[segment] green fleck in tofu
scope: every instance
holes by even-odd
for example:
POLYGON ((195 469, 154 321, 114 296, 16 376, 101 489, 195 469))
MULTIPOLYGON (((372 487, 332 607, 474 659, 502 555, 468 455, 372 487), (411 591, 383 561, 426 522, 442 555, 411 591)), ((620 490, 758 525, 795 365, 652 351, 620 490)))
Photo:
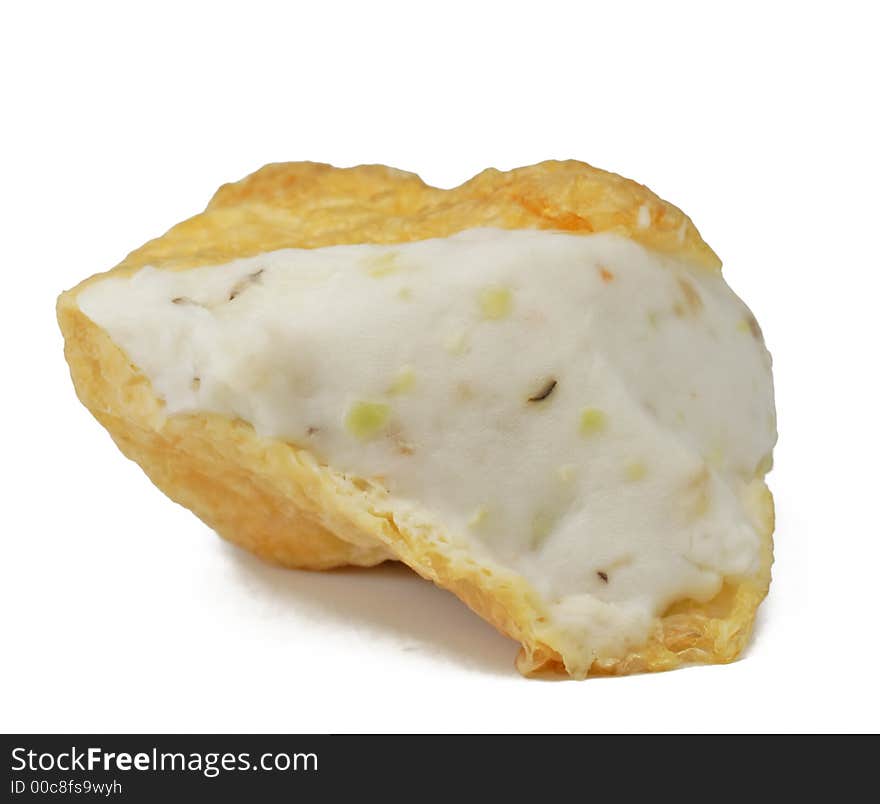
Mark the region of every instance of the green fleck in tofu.
POLYGON ((400 395, 409 393, 415 388, 416 382, 416 376, 414 371, 411 366, 407 365, 402 367, 389 387, 389 393, 393 395, 400 395))
POLYGON ((345 418, 345 426, 348 432, 360 440, 368 440, 377 436, 387 424, 391 411, 390 406, 384 403, 367 401, 358 401, 351 406, 345 418))
POLYGON ((597 408, 589 407, 583 409, 580 416, 579 431, 582 436, 587 437, 593 436, 603 431, 606 426, 606 417, 603 411, 597 408))
POLYGON ((489 286, 481 289, 478 294, 478 302, 482 317, 487 320, 500 320, 509 316, 513 306, 513 297, 510 289, 502 286, 489 286))
POLYGON ((647 474, 647 468, 644 462, 640 461, 634 461, 627 464, 625 468, 625 475, 627 479, 632 482, 636 482, 645 478, 647 474))
POLYGON ((374 256, 368 257, 365 261, 365 269, 368 275, 374 278, 380 278, 388 276, 400 270, 399 259, 399 254, 394 251, 390 251, 374 256))
POLYGON ((470 340, 467 333, 462 330, 451 334, 444 340, 444 348, 451 354, 457 356, 463 355, 470 351, 470 340))

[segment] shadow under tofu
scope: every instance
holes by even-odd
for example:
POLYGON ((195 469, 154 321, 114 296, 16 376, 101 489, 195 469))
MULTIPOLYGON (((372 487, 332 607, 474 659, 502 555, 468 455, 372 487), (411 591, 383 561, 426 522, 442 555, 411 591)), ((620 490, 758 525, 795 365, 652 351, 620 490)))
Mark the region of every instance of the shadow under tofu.
MULTIPOLYGON (((222 549, 246 585, 260 596, 268 597, 275 605, 295 607, 319 619, 353 625, 398 643, 400 651, 417 651, 433 654, 474 670, 495 675, 519 677, 513 665, 519 645, 500 634, 450 593, 421 578, 404 564, 392 560, 371 568, 349 567, 320 572, 287 569, 269 564, 230 544, 222 541, 222 549)), ((388 649, 386 644, 376 650, 388 649)))

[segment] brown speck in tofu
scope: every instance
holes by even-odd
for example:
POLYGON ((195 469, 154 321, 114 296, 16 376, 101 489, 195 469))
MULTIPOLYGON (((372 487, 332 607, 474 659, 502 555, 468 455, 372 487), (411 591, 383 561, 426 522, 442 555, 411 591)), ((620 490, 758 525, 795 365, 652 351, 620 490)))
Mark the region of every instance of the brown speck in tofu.
POLYGON ((703 300, 696 288, 690 281, 684 278, 679 278, 678 283, 683 295, 686 308, 691 314, 697 314, 703 308, 703 300))
POLYGON ((711 505, 711 475, 708 465, 703 465, 700 470, 693 475, 683 489, 682 500, 682 506, 688 521, 693 521, 702 517, 707 513, 711 505))
POLYGON ((399 424, 395 422, 390 425, 387 432, 387 435, 397 452, 402 455, 407 456, 414 454, 415 448, 413 444, 406 436, 399 424))
POLYGON ((194 304, 196 303, 188 297, 183 296, 179 296, 171 299, 172 303, 177 305, 194 304))
POLYGON ((457 398, 463 401, 469 401, 475 398, 476 394, 472 386, 466 382, 460 382, 456 387, 456 394, 457 398))
POLYGON ((200 377, 196 376, 191 380, 191 389, 194 391, 198 391, 200 387, 201 382, 200 377))
POLYGON ((315 426, 308 426, 306 431, 308 436, 312 436, 317 434, 320 430, 321 429, 315 426))
POLYGON ((609 283, 615 279, 614 274, 604 266, 600 265, 599 268, 599 273, 601 278, 604 283, 609 283))
POLYGON ((763 337, 761 329, 754 315, 750 314, 746 317, 746 320, 749 330, 755 339, 762 340, 763 337))
POLYGON ((605 583, 608 583, 608 576, 606 572, 602 571, 598 571, 597 574, 600 579, 605 583))
POLYGON ((528 402, 539 402, 548 398, 554 391, 558 383, 556 379, 550 378, 545 382, 537 392, 528 398, 528 402))
POLYGON ((245 277, 237 282, 230 291, 228 299, 229 301, 233 300, 245 290, 260 280, 261 277, 265 270, 261 268, 245 277))

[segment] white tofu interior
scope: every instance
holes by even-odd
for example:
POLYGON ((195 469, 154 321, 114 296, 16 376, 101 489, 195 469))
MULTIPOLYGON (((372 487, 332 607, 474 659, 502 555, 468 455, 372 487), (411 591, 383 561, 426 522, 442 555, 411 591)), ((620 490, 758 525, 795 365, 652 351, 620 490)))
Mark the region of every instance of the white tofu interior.
POLYGON ((300 444, 337 471, 381 480, 402 507, 417 507, 463 549, 524 577, 546 605, 548 624, 582 660, 618 656, 644 641, 664 609, 684 597, 704 602, 718 593, 723 581, 756 573, 761 544, 752 499, 756 474, 762 474, 776 439, 770 360, 753 317, 718 273, 662 255, 615 234, 574 235, 528 230, 473 229, 450 237, 397 245, 361 245, 275 251, 221 265, 175 272, 146 267, 130 277, 101 279, 81 292, 78 303, 148 377, 170 414, 212 412, 245 419, 261 434, 300 444))

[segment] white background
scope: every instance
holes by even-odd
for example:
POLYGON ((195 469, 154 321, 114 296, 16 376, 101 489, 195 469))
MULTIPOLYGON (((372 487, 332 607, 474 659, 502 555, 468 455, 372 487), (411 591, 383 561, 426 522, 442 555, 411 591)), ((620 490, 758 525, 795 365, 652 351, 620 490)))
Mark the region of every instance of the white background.
POLYGON ((871 3, 621 3, 615 2, 249 3, 21 3, 0 20, 2 207, 2 639, 0 730, 69 731, 776 731, 877 729, 880 449, 877 381, 880 302, 877 88, 880 73, 871 3), (584 683, 524 681, 512 668, 516 648, 451 597, 397 566, 319 575, 276 569, 223 543, 191 514, 168 501, 124 458, 73 395, 53 311, 56 294, 203 207, 216 187, 272 161, 310 159, 345 166, 378 161, 414 171, 441 187, 454 186, 488 165, 504 168, 571 156, 635 178, 686 210, 724 261, 727 280, 755 311, 775 359, 780 437, 771 483, 779 508, 774 582, 748 654, 735 665, 584 683))

